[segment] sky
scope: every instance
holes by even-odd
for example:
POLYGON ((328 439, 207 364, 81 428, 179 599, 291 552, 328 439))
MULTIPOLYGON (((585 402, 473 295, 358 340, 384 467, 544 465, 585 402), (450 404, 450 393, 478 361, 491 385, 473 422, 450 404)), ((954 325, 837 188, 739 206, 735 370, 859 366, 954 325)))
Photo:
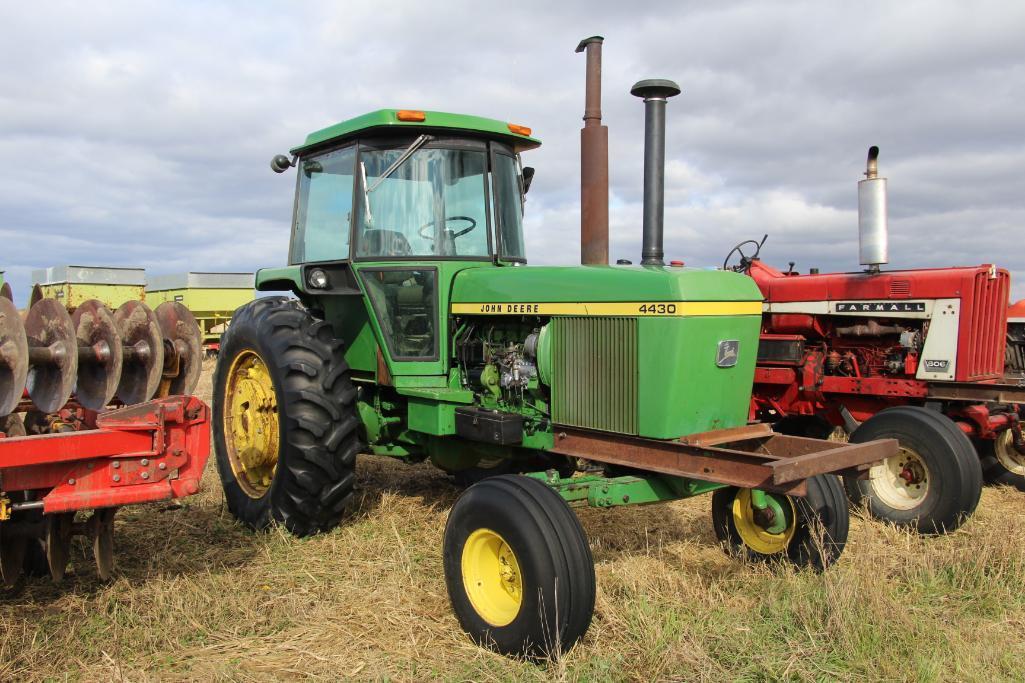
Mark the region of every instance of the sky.
POLYGON ((272 173, 269 158, 298 144, 312 131, 377 108, 412 108, 476 114, 530 126, 544 144, 523 159, 537 170, 525 209, 529 262, 570 265, 579 259, 579 130, 583 108, 584 58, 573 49, 586 36, 604 35, 603 109, 610 136, 611 257, 639 261, 642 202, 643 104, 628 92, 640 78, 671 78, 684 90, 668 104, 665 234, 666 258, 714 268, 737 241, 770 235, 761 256, 781 268, 857 271, 857 188, 869 145, 880 146, 880 174, 889 178, 890 269, 995 263, 1011 271, 1015 300, 1025 295, 1025 3, 993 2, 603 2, 288 3, 284 2, 0 2, 0 59, 0 240, 0 265, 23 305, 34 269, 65 264, 145 267, 149 275, 190 271, 249 271, 286 262, 295 175, 272 173))

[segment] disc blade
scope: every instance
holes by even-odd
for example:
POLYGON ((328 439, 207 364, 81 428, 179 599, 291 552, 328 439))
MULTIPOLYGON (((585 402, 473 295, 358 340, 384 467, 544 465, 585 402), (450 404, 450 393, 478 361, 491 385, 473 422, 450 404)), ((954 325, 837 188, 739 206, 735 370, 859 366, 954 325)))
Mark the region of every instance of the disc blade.
POLYGON ((112 577, 114 568, 113 545, 113 521, 117 508, 103 508, 95 511, 89 521, 88 528, 93 540, 93 552, 98 576, 102 580, 107 581, 112 577))
POLYGON ((160 327, 153 310, 140 301, 128 301, 121 305, 114 314, 114 321, 121 338, 124 351, 121 375, 116 394, 125 404, 130 405, 150 400, 156 392, 159 386, 163 365, 164 352, 160 327))
MULTIPOLYGON (((176 376, 170 378, 169 395, 187 395, 192 393, 198 383, 202 367, 202 332, 191 311, 179 302, 167 301, 159 305, 155 311, 165 341, 169 341, 177 356, 176 376)), ((165 354, 165 364, 169 360, 165 354)))
POLYGON ((30 352, 35 348, 48 348, 60 354, 60 358, 52 362, 30 363, 26 385, 31 399, 38 409, 46 413, 56 412, 66 404, 72 392, 77 375, 78 357, 73 323, 65 307, 57 300, 44 298, 31 306, 25 321, 25 329, 30 352))
POLYGON ((35 284, 32 289, 30 296, 29 305, 29 309, 44 298, 43 292, 41 287, 39 284, 35 284))
POLYGON ((12 412, 21 400, 27 380, 29 366, 28 343, 23 322, 17 309, 9 299, 0 297, 0 415, 6 415, 12 412))
POLYGON ((82 406, 98 412, 108 405, 116 393, 122 370, 123 356, 122 341, 112 314, 100 301, 93 299, 84 302, 77 307, 72 319, 80 352, 77 383, 75 393, 77 399, 82 406))
POLYGON ((61 582, 65 575, 70 554, 71 534, 74 513, 59 513, 45 516, 45 542, 46 558, 51 577, 54 582, 61 582))

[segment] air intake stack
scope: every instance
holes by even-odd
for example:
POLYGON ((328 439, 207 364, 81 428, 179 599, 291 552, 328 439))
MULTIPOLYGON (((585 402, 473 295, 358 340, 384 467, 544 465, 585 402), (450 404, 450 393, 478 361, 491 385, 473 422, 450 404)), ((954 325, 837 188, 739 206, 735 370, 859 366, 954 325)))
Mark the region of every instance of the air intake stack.
POLYGON ((631 88, 631 94, 643 99, 645 103, 644 197, 643 212, 642 265, 664 265, 664 251, 663 247, 665 146, 665 112, 667 99, 680 93, 681 89, 675 82, 663 79, 641 80, 631 88))
POLYGON ((860 264, 868 267, 868 272, 877 273, 880 265, 888 263, 887 193, 887 181, 885 177, 878 177, 878 161, 879 147, 873 146, 868 150, 866 177, 858 183, 859 216, 859 248, 860 264))
POLYGON ((593 36, 580 41, 576 49, 577 53, 586 52, 586 72, 584 126, 581 130, 581 264, 609 264, 608 174, 608 127, 601 124, 601 55, 603 36, 593 36))

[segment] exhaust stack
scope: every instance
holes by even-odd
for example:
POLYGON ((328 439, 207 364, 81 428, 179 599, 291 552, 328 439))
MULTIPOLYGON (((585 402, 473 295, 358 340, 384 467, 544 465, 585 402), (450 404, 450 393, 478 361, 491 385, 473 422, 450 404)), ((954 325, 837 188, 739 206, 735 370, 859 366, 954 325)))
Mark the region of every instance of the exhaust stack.
POLYGON ((663 261, 665 141, 665 112, 667 99, 680 93, 681 89, 675 82, 663 79, 641 80, 631 88, 631 94, 644 99, 645 105, 644 193, 642 252, 641 265, 664 265, 663 261))
POLYGON ((887 181, 885 177, 878 177, 878 161, 879 147, 873 146, 868 149, 866 178, 858 182, 859 230, 859 248, 860 264, 868 267, 869 272, 878 273, 880 265, 888 263, 887 194, 887 181))
POLYGON ((584 123, 581 134, 581 264, 609 264, 608 174, 608 127, 601 124, 601 55, 603 36, 593 36, 580 41, 576 49, 577 53, 586 52, 586 74, 584 123))

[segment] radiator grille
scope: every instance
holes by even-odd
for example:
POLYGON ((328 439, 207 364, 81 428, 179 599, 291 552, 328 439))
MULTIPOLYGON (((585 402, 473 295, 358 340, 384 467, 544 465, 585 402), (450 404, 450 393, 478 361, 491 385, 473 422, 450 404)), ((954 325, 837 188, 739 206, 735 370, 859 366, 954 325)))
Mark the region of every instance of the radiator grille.
POLYGON ((967 360, 967 366, 964 370, 968 381, 997 378, 1001 376, 1004 359, 1006 339, 1006 312, 1009 295, 1009 275, 1005 272, 998 272, 997 278, 991 278, 988 272, 980 272, 975 275, 971 312, 968 331, 967 354, 960 357, 967 360))
POLYGON ((565 317, 552 320, 552 419, 559 424, 629 434, 637 434, 638 369, 637 318, 565 317))

